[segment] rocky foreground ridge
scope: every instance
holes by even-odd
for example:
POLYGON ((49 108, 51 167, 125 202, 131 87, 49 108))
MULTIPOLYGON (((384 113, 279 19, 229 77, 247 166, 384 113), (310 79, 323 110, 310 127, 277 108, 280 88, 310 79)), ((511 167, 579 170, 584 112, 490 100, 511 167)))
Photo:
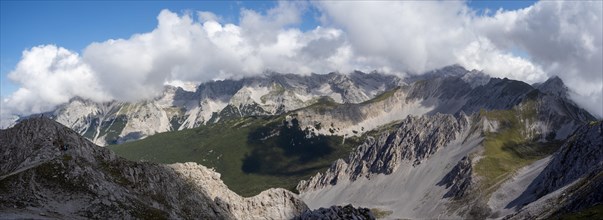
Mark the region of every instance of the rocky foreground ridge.
POLYGON ((109 150, 95 145, 72 130, 52 120, 45 118, 32 118, 23 121, 12 128, 0 131, 0 215, 4 218, 18 218, 101 219, 146 219, 150 218, 179 219, 290 219, 307 210, 307 206, 294 194, 283 189, 271 189, 249 198, 244 198, 229 190, 220 179, 220 174, 195 163, 164 165, 142 162, 131 162, 118 157, 109 150))

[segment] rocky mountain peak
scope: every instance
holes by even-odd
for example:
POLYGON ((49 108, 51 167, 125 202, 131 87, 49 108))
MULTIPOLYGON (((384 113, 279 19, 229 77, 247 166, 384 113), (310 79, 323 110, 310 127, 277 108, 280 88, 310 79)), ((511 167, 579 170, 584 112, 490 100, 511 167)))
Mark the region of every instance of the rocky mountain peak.
POLYGON ((537 86, 536 88, 540 90, 542 92, 557 96, 564 98, 568 98, 568 88, 564 83, 560 77, 556 76, 552 76, 547 80, 543 83, 537 86))
POLYGON ((457 64, 454 65, 446 66, 439 69, 432 70, 428 72, 422 74, 414 75, 409 76, 404 79, 405 82, 410 84, 411 83, 423 80, 425 80, 437 78, 454 77, 458 77, 458 78, 462 77, 470 71, 467 70, 463 67, 457 64))
MULTIPOLYGON (((3 147, 4 154, 1 157, 0 167, 2 171, 1 175, 6 175, 14 171, 36 165, 48 161, 65 154, 80 156, 89 161, 95 160, 92 155, 95 149, 91 148, 91 143, 77 134, 77 133, 55 121, 43 116, 36 116, 23 120, 12 128, 5 130, 0 133, 1 138, 0 143, 3 147)), ((116 156, 112 154, 106 154, 112 159, 116 156)))
POLYGON ((426 73, 429 74, 436 74, 450 76, 462 76, 469 72, 469 71, 462 66, 458 64, 454 64, 452 65, 446 66, 442 68, 426 73))
POLYGON ((481 71, 475 70, 473 70, 466 73, 466 74, 461 77, 464 81, 470 84, 472 88, 473 88, 487 84, 491 77, 481 71))

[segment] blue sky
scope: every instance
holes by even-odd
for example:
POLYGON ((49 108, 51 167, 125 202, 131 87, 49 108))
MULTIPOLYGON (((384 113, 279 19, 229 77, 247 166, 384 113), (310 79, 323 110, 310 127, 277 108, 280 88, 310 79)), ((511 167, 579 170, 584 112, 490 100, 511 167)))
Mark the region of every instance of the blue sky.
MULTIPOLYGON (((277 2, 267 1, 205 1, 201 2, 185 1, 83 1, 2 1, 1 6, 0 45, 1 50, 0 71, 0 94, 3 98, 15 91, 18 87, 7 78, 7 74, 11 72, 21 57, 22 51, 38 45, 54 44, 79 53, 91 42, 100 42, 108 39, 127 38, 133 34, 151 31, 156 27, 157 22, 156 17, 162 9, 168 9, 174 12, 199 11, 210 11, 220 16, 223 22, 237 24, 239 20, 240 8, 246 8, 261 12, 275 6, 277 2)), ((467 1, 468 5, 477 10, 483 11, 488 8, 494 11, 501 7, 508 11, 533 5, 534 1, 467 1)), ((303 16, 303 23, 298 27, 302 30, 311 29, 318 25, 316 9, 310 7, 303 16)))

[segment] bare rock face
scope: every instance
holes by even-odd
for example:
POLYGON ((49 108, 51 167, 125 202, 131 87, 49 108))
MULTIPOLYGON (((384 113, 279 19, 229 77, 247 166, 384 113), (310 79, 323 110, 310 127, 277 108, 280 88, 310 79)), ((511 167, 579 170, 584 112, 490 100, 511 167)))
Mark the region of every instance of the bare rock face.
POLYGON ((542 218, 569 213, 591 207, 603 203, 603 124, 600 120, 584 125, 575 131, 573 134, 552 157, 552 159, 544 169, 518 198, 509 204, 510 207, 516 207, 519 211, 512 215, 506 217, 510 219, 521 219, 533 217, 542 218))
POLYGON ((603 137, 602 133, 603 127, 603 123, 599 122, 594 122, 589 125, 585 125, 578 129, 570 139, 562 146, 560 150, 553 155, 553 159, 541 174, 541 184, 538 190, 544 193, 551 192, 580 178, 593 172, 599 172, 603 171, 603 137))
POLYGON ((362 177, 370 177, 371 174, 390 174, 394 172, 402 162, 408 162, 417 165, 428 158, 448 143, 456 138, 460 131, 469 124, 469 120, 466 116, 462 115, 457 118, 451 115, 436 114, 432 116, 425 115, 418 117, 409 116, 395 127, 394 131, 381 133, 378 138, 368 137, 366 142, 361 145, 345 160, 337 160, 324 174, 320 173, 314 176, 309 181, 301 181, 296 188, 301 192, 312 189, 319 189, 329 185, 335 185, 337 181, 343 178, 347 178, 352 181, 362 177))
POLYGON ((307 206, 292 192, 282 189, 270 189, 250 198, 244 198, 227 188, 220 178, 220 174, 195 163, 190 162, 188 163, 180 163, 169 165, 184 179, 203 189, 218 205, 231 213, 238 219, 290 219, 307 210, 307 206))
POLYGON ((243 198, 228 189, 219 178, 219 174, 202 166, 193 163, 166 165, 129 161, 118 157, 111 151, 93 144, 72 130, 52 120, 45 118, 31 118, 23 121, 12 128, 0 131, 0 216, 7 218, 50 218, 73 219, 147 219, 152 218, 175 219, 277 219, 292 218, 308 208, 292 193, 282 189, 271 189, 251 198, 243 198))
POLYGON ((458 163, 438 184, 438 185, 446 187, 449 191, 445 194, 444 193, 444 198, 453 198, 457 199, 463 197, 470 187, 472 183, 472 163, 470 159, 465 155, 458 163))

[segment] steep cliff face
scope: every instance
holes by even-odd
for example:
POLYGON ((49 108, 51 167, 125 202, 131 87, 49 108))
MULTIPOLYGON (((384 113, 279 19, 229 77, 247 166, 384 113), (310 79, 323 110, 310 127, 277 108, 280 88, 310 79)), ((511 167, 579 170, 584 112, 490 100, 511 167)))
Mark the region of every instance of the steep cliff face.
POLYGON ((556 153, 552 155, 550 161, 528 186, 522 194, 508 204, 506 208, 514 208, 519 211, 506 217, 513 219, 535 218, 544 219, 585 209, 603 203, 603 198, 602 194, 603 182, 603 124, 600 120, 582 126, 574 132, 556 153))
POLYGON ((401 87, 388 91, 379 95, 373 99, 360 103, 338 104, 331 99, 321 99, 316 103, 307 107, 293 112, 289 114, 299 120, 302 127, 307 127, 311 128, 320 123, 323 129, 316 130, 317 133, 328 135, 351 136, 357 136, 391 122, 403 119, 410 115, 416 116, 425 114, 431 111, 431 107, 422 105, 421 100, 410 99, 409 101, 407 91, 401 87))
POLYGON ((215 219, 275 219, 290 218, 299 214, 308 208, 293 194, 281 189, 272 189, 252 198, 242 198, 226 188, 219 178, 219 174, 204 167, 193 163, 166 165, 128 161, 120 158, 107 149, 96 146, 72 130, 49 119, 43 118, 33 118, 22 121, 13 128, 0 131, 0 156, 0 215, 10 218, 39 218, 43 217, 60 218, 188 218, 215 219))
POLYGON ((603 169, 603 137, 602 133, 603 125, 600 120, 597 122, 592 122, 579 128, 557 152, 552 156, 553 158, 546 168, 542 171, 541 176, 535 184, 538 185, 537 190, 537 194, 545 194, 551 192, 580 178, 593 172, 601 172, 603 169))

